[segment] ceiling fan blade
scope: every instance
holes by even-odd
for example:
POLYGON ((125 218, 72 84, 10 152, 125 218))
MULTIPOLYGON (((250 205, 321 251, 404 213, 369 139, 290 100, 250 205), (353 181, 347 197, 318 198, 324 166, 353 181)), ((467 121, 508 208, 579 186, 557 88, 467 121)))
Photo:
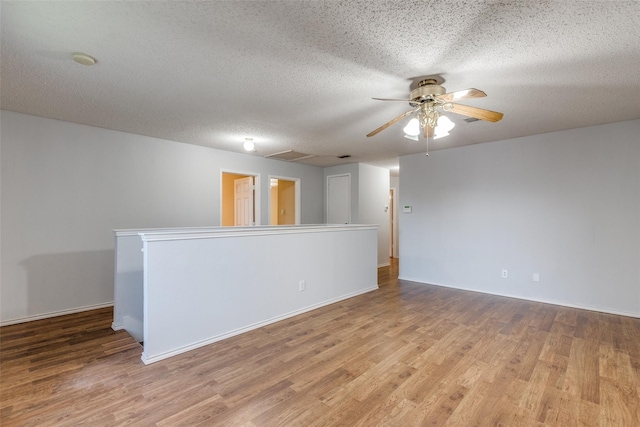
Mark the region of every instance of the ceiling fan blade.
POLYGON ((486 93, 478 89, 473 88, 469 88, 469 89, 437 95, 435 97, 442 100, 446 102, 451 102, 462 99, 474 98, 478 98, 485 97, 486 93))
POLYGON ((375 135, 385 129, 396 123, 409 115, 417 111, 418 109, 417 107, 416 109, 410 110, 406 112, 386 123, 368 134, 367 133, 367 137, 370 137, 375 135))
POLYGON ((503 113, 493 111, 470 106, 459 104, 454 103, 449 111, 458 114, 476 118, 482 120, 493 122, 497 122, 503 118, 503 113))
POLYGON ((377 98, 372 98, 373 100, 388 101, 395 101, 410 102, 410 100, 406 99, 395 99, 377 98))
POLYGON ((432 127, 427 125, 425 126, 424 127, 423 134, 424 138, 432 138, 434 135, 434 130, 436 130, 432 127))

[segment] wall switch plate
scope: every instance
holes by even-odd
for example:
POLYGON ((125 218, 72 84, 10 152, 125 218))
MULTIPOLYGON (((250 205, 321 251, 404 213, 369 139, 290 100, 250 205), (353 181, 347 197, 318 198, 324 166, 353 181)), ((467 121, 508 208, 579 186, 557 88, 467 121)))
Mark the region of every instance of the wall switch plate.
POLYGON ((540 275, 538 273, 534 273, 532 279, 535 282, 539 282, 540 280, 540 275))
POLYGON ((501 272, 501 277, 506 279, 507 277, 508 279, 508 270, 504 269, 501 272))
POLYGON ((299 291, 305 291, 306 289, 306 284, 305 280, 301 280, 299 283, 299 291))

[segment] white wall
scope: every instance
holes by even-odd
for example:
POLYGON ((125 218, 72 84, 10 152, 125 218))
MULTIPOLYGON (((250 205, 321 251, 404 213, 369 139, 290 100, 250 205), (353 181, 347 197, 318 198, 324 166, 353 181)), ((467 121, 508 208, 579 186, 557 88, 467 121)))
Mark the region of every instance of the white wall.
POLYGON ((351 223, 356 224, 378 224, 378 266, 389 265, 389 252, 390 238, 389 215, 384 209, 389 203, 389 169, 359 163, 348 164, 324 168, 325 182, 325 198, 326 196, 326 177, 332 175, 351 174, 351 223))
POLYGON ((389 190, 390 186, 389 173, 389 169, 359 163, 359 222, 363 224, 378 224, 378 266, 384 266, 389 265, 390 229, 390 221, 389 212, 384 208, 389 206, 389 190))
POLYGON ((173 231, 144 234, 144 322, 143 329, 144 345, 143 362, 149 363, 290 317, 316 308, 377 289, 376 246, 376 226, 343 225, 323 226, 310 226, 261 227, 241 230, 232 229, 177 233, 173 231), (287 257, 273 257, 273 247, 291 248, 287 257), (300 291, 300 280, 305 282, 304 291, 300 291), (251 268, 247 268, 246 260, 251 260, 251 268))
POLYGON ((261 173, 261 215, 263 224, 268 223, 268 174, 296 177, 301 179, 302 223, 323 223, 323 169, 316 167, 274 160, 42 118, 2 110, 1 117, 1 244, 0 321, 4 323, 110 304, 113 300, 114 229, 220 225, 220 169, 261 173))
POLYGON ((400 278, 409 280, 635 316, 640 316, 640 138, 640 120, 635 120, 432 152, 428 158, 421 154, 400 157, 401 205, 413 205, 413 214, 400 213, 400 278), (501 269, 508 269, 509 278, 501 279, 501 269), (540 282, 532 282, 533 272, 540 275, 540 282))

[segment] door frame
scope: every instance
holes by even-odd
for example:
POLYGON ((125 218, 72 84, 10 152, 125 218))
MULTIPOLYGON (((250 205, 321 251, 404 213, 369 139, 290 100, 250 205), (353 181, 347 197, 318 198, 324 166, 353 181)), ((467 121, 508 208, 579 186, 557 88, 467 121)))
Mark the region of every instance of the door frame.
POLYGON ((398 258, 398 248, 399 241, 398 230, 399 229, 398 222, 398 204, 397 200, 398 198, 397 191, 397 187, 391 187, 390 192, 392 195, 392 209, 391 213, 392 217, 392 224, 391 222, 392 234, 391 232, 392 239, 390 239, 391 243, 391 258, 398 258))
MULTIPOLYGON (((301 203, 300 199, 301 195, 300 182, 301 182, 300 178, 287 177, 283 176, 275 175, 268 175, 267 181, 268 181, 270 186, 271 179, 276 179, 281 180, 290 181, 294 182, 295 200, 295 225, 301 224, 301 203)), ((269 191, 268 196, 268 219, 267 224, 271 225, 271 206, 272 202, 271 197, 271 191, 269 191)))
POLYGON ((222 227, 223 209, 224 205, 223 194, 223 174, 231 174, 249 176, 254 176, 254 225, 261 225, 261 188, 260 173, 226 169, 220 169, 219 190, 219 199, 220 203, 219 208, 219 223, 222 227))

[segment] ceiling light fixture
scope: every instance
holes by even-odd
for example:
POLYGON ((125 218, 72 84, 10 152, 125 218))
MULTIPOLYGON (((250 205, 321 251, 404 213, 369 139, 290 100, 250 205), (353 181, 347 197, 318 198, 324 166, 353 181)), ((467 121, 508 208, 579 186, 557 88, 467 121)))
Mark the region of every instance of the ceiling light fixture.
POLYGON ((450 120, 447 116, 441 115, 438 120, 437 124, 434 130, 434 139, 442 138, 449 135, 449 131, 455 127, 455 123, 450 120))
MULTIPOLYGON (((449 135, 449 131, 455 127, 455 123, 450 120, 447 116, 442 115, 436 111, 435 126, 433 126, 433 139, 438 139, 449 135)), ((405 134, 404 137, 410 139, 417 141, 419 140, 419 136, 421 132, 421 127, 427 126, 431 126, 431 122, 428 121, 421 124, 419 118, 413 117, 403 129, 405 134)))
POLYGON ((403 129, 405 136, 409 136, 416 137, 420 134, 420 124, 418 119, 414 117, 407 124, 403 129))
POLYGON ((91 66, 95 64, 96 63, 96 59, 91 56, 84 53, 78 52, 74 53, 73 52, 72 58, 74 61, 80 64, 87 66, 91 66))
MULTIPOLYGON (((455 125, 449 118, 445 116, 438 110, 434 107, 439 107, 445 111, 449 111, 453 108, 453 104, 449 102, 442 102, 436 100, 432 102, 426 102, 419 105, 417 109, 417 117, 411 120, 417 120, 418 126, 418 131, 415 135, 405 134, 406 138, 418 140, 421 129, 426 141, 426 151, 425 155, 429 157, 429 138, 438 139, 449 135, 449 132, 455 125)), ((410 128, 409 130, 415 130, 410 128)))
POLYGON ((250 152, 255 150, 255 146, 253 142, 253 138, 245 138, 245 142, 244 142, 243 146, 245 150, 250 152))

